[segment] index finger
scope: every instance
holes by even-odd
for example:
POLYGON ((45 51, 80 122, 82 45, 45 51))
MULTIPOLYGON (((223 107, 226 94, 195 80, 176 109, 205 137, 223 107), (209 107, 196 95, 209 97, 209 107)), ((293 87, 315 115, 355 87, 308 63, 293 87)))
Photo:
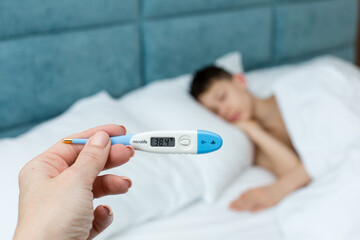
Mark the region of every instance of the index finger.
MULTIPOLYGON (((61 140, 44 152, 37 157, 39 159, 49 159, 51 154, 52 163, 60 164, 60 165, 65 163, 60 161, 65 161, 68 167, 74 163, 82 149, 83 149, 84 145, 80 144, 64 144, 61 140)), ((104 125, 92 128, 85 131, 74 134, 65 138, 89 138, 99 131, 104 131, 110 136, 114 136, 125 135, 126 131, 125 127, 120 125, 110 124, 112 125, 104 125)), ((111 149, 110 151, 109 163, 110 165, 112 161, 116 161, 116 159, 112 159, 111 149)))

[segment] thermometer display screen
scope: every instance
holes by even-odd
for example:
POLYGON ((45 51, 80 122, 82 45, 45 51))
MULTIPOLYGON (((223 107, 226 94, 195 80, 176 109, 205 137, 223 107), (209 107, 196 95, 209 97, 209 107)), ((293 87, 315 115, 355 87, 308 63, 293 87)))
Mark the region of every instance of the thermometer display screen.
POLYGON ((154 147, 174 147, 175 145, 175 138, 163 137, 152 137, 151 140, 151 146, 154 147))

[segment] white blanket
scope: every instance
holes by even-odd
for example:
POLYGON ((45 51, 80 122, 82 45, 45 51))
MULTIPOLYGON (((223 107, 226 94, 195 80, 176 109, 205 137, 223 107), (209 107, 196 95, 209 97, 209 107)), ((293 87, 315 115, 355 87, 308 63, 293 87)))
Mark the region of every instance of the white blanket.
POLYGON ((330 58, 326 60, 316 61, 286 75, 279 79, 274 89, 277 100, 293 143, 306 169, 312 178, 312 183, 306 187, 292 194, 277 207, 277 220, 286 239, 348 239, 359 239, 360 233, 360 107, 360 73, 356 68, 339 60, 330 58))

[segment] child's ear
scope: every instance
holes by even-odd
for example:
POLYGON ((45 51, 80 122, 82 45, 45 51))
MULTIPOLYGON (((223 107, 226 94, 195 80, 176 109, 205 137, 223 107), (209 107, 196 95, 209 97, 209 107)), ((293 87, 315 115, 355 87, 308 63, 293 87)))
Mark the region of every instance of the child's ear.
POLYGON ((245 76, 242 74, 233 74, 233 79, 235 82, 240 83, 243 87, 247 88, 247 82, 245 76))

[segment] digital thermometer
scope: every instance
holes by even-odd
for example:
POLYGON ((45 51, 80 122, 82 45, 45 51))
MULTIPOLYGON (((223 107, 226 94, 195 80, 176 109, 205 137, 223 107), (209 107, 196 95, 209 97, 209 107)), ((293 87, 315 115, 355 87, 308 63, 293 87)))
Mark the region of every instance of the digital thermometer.
MULTIPOLYGON (((198 154, 207 153, 218 150, 222 145, 222 138, 218 135, 212 132, 201 130, 196 130, 192 131, 152 131, 135 134, 111 137, 111 144, 117 144, 130 145, 136 150, 140 150, 148 152, 161 153, 177 153, 198 154)), ((63 143, 81 144, 85 144, 89 139, 63 139, 63 143)))

